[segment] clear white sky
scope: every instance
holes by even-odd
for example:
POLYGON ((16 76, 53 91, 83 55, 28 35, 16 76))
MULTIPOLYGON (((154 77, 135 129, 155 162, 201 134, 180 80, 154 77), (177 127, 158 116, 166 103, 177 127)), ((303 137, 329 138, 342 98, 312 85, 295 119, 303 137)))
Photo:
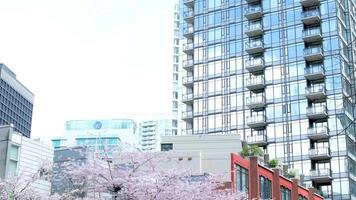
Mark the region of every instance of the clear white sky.
POLYGON ((49 137, 61 134, 66 120, 76 119, 117 118, 133 113, 137 114, 170 113, 171 77, 172 50, 173 38, 173 18, 174 0, 0 0, 0 60, 17 74, 17 78, 35 94, 32 134, 33 137, 49 137))

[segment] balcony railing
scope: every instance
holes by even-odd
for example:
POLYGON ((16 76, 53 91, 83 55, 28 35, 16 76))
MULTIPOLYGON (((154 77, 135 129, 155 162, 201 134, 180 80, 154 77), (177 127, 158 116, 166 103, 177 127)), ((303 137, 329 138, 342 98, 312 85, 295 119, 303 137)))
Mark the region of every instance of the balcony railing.
POLYGON ((328 183, 332 181, 332 171, 330 169, 326 168, 321 168, 323 169, 310 170, 310 180, 311 180, 317 183, 328 183))
POLYGON ((183 102, 186 102, 193 101, 193 94, 191 93, 187 94, 183 94, 182 99, 183 102))
POLYGON ((307 107, 307 115, 309 118, 314 120, 319 119, 323 119, 328 117, 328 111, 326 107, 327 106, 322 105, 318 105, 318 106, 307 107))
POLYGON ((188 38, 192 38, 193 36, 194 31, 194 27, 190 26, 192 27, 185 27, 183 28, 183 32, 184 36, 188 38))
POLYGON ((191 10, 187 11, 186 10, 183 14, 184 19, 189 22, 189 23, 193 21, 194 20, 193 16, 194 18, 194 12, 191 10))
POLYGON ((260 35, 264 34, 263 33, 263 27, 261 23, 251 23, 246 26, 245 34, 249 36, 250 37, 254 37, 260 35))
POLYGON ((318 24, 320 23, 320 14, 319 10, 315 9, 312 9, 304 11, 302 13, 302 20, 305 25, 318 24))
POLYGON ((267 145, 267 135, 263 134, 264 135, 257 135, 247 136, 246 138, 246 142, 250 145, 254 145, 263 146, 267 145))
POLYGON ((182 113, 182 119, 185 120, 192 119, 193 117, 193 111, 185 111, 183 112, 182 113))
POLYGON ((267 125, 266 116, 263 114, 259 115, 257 115, 247 116, 247 124, 250 128, 254 128, 263 127, 267 125))
POLYGON ((326 97, 326 90, 324 85, 313 85, 315 86, 306 87, 305 90, 305 95, 307 99, 314 101, 312 100, 325 99, 326 97))
POLYGON ((194 0, 183 0, 183 2, 186 6, 191 7, 194 5, 194 0))
POLYGON ((255 19, 262 17, 262 7, 259 5, 255 5, 253 6, 248 6, 245 10, 245 17, 250 20, 255 19))
POLYGON ((305 60, 309 61, 313 61, 320 60, 323 58, 323 51, 321 46, 316 46, 314 47, 308 47, 304 49, 304 56, 305 60))
POLYGON ((325 78, 325 70, 323 65, 322 64, 318 64, 316 65, 312 65, 308 67, 305 68, 304 73, 305 71, 304 75, 307 80, 316 80, 325 78))
POLYGON ((266 103, 266 99, 264 95, 253 95, 255 96, 247 97, 246 98, 246 102, 247 106, 251 109, 261 108, 265 107, 266 103))
POLYGON ((189 68, 193 67, 194 63, 193 59, 189 59, 187 60, 183 60, 183 68, 189 68))
POLYGON ((260 71, 264 69, 264 59, 261 57, 256 57, 258 58, 253 58, 249 60, 246 60, 245 62, 245 66, 246 70, 248 70, 250 72, 260 71))
POLYGON ((312 127, 308 128, 307 133, 309 138, 313 140, 317 140, 322 139, 329 138, 329 130, 327 126, 315 126, 317 127, 312 127))
POLYGON ((187 86, 192 84, 193 82, 193 76, 186 76, 182 78, 182 81, 183 85, 187 86))
POLYGON ((320 27, 314 27, 312 28, 308 28, 304 30, 303 31, 303 40, 306 42, 313 42, 320 41, 322 39, 322 35, 320 27))
POLYGON ((246 52, 250 53, 248 54, 253 54, 260 53, 264 51, 264 44, 262 40, 252 40, 250 41, 245 43, 246 52))
POLYGON ((327 147, 318 147, 320 148, 309 149, 309 155, 310 159, 315 160, 319 160, 330 159, 330 149, 327 147))
POLYGON ((265 86, 265 79, 263 75, 258 75, 260 76, 251 76, 251 77, 246 79, 246 87, 250 90, 256 90, 263 89, 265 86))
POLYGON ((190 52, 193 50, 194 44, 192 43, 187 43, 183 44, 183 50, 185 53, 190 52))
POLYGON ((302 6, 307 7, 315 6, 320 4, 320 1, 318 0, 300 0, 300 4, 301 2, 302 6))

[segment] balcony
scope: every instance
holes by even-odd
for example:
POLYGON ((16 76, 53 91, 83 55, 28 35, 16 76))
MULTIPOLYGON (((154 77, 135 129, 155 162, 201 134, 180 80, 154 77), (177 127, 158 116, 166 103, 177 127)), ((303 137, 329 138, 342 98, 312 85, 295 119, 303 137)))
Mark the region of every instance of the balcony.
POLYGON ((191 10, 187 11, 186 10, 183 14, 184 20, 188 23, 193 23, 194 21, 194 12, 191 10))
POLYGON ((321 47, 322 46, 316 46, 314 47, 308 47, 304 49, 304 58, 305 60, 310 62, 320 60, 323 58, 323 51, 321 47))
POLYGON ((191 39, 193 39, 194 27, 192 26, 188 27, 184 27, 183 29, 183 33, 184 37, 191 39))
POLYGON ((311 107, 307 107, 307 116, 308 118, 313 120, 324 119, 328 118, 328 112, 326 106, 313 106, 311 107))
POLYGON ((247 36, 252 37, 259 36, 263 34, 263 27, 261 23, 252 23, 248 25, 244 28, 246 28, 245 33, 247 36))
POLYGON ((327 147, 319 147, 321 148, 309 149, 309 158, 312 160, 316 160, 316 161, 329 159, 331 158, 330 153, 330 149, 327 147))
POLYGON ((186 111, 182 112, 182 119, 186 121, 187 120, 192 120, 193 118, 193 111, 186 111))
POLYGON ((183 45, 183 52, 187 54, 193 54, 194 44, 192 43, 186 43, 184 44, 183 45))
POLYGON ((310 180, 318 184, 327 183, 331 183, 332 179, 332 171, 330 169, 326 168, 321 168, 323 169, 311 170, 310 173, 310 180))
POLYGON ((261 135, 257 135, 247 136, 246 139, 247 144, 251 145, 264 146, 268 144, 267 135, 263 134, 261 135))
POLYGON ((325 70, 323 65, 321 64, 317 64, 319 65, 312 65, 308 67, 307 66, 304 70, 305 73, 304 74, 305 79, 312 81, 315 80, 324 79, 325 77, 325 70))
POLYGON ((320 3, 320 1, 318 0, 300 0, 301 5, 305 7, 309 7, 319 5, 320 3))
POLYGON ((328 127, 324 126, 318 127, 318 126, 316 127, 312 127, 308 128, 307 132, 308 136, 309 139, 314 140, 320 140, 329 138, 329 131, 328 127))
POLYGON ((246 2, 252 4, 252 3, 261 2, 261 0, 246 0, 246 2))
POLYGON ((186 5, 188 7, 193 7, 194 5, 194 0, 183 0, 184 5, 186 5))
POLYGON ((256 5, 258 6, 254 5, 256 6, 248 6, 245 10, 245 14, 244 14, 247 19, 252 20, 261 18, 263 14, 261 5, 256 5))
POLYGON ((322 40, 323 38, 321 34, 321 32, 320 27, 315 27, 311 28, 308 28, 304 30, 303 31, 303 38, 304 42, 317 42, 322 40))
POLYGON ((245 45, 245 49, 247 53, 252 54, 260 53, 264 51, 264 47, 263 42, 262 40, 252 40, 254 41, 246 42, 245 45))
POLYGON ((185 69, 189 69, 193 67, 194 63, 193 59, 189 59, 187 60, 183 60, 183 68, 185 69))
POLYGON ((193 76, 186 76, 182 78, 182 84, 187 87, 194 85, 193 84, 193 79, 194 81, 193 76))
POLYGON ((310 100, 312 101, 317 100, 321 100, 326 98, 326 90, 324 85, 314 85, 316 86, 306 87, 305 90, 305 97, 310 100))
POLYGON ((264 65, 264 61, 262 57, 257 57, 259 58, 253 58, 249 60, 246 60, 245 63, 245 69, 252 73, 253 72, 259 71, 263 70, 265 66, 264 65))
POLYGON ((320 19, 320 14, 319 10, 315 9, 310 9, 312 10, 307 10, 303 12, 302 13, 302 21, 305 25, 320 24, 321 18, 320 19))
POLYGON ((190 94, 183 94, 182 99, 183 103, 187 103, 191 102, 192 104, 193 100, 193 93, 188 93, 190 94))
POLYGON ((267 124, 267 120, 265 115, 264 114, 262 115, 257 115, 247 116, 247 125, 251 128, 261 128, 266 126, 267 124))
POLYGON ((255 96, 247 97, 246 100, 246 104, 249 109, 255 109, 264 108, 266 105, 266 99, 264 95, 253 95, 255 96))
POLYGON ((265 80, 263 75, 259 75, 261 76, 251 76, 251 77, 246 79, 246 88, 247 88, 252 91, 257 90, 259 90, 265 88, 265 80))

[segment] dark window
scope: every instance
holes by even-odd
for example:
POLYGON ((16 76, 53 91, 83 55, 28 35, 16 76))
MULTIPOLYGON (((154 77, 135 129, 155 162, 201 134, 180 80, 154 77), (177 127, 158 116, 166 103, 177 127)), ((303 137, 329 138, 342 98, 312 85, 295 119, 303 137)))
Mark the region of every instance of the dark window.
POLYGON ((167 143, 169 144, 161 144, 161 151, 168 151, 173 150, 173 144, 171 143, 167 143))
POLYGON ((248 178, 249 178, 248 174, 248 170, 238 165, 236 165, 235 168, 235 189, 236 191, 240 191, 244 192, 248 194, 248 178))
POLYGON ((288 189, 284 187, 281 187, 281 200, 291 200, 291 191, 288 189))
POLYGON ((268 179, 262 176, 260 176, 260 195, 261 199, 271 199, 271 181, 268 179))

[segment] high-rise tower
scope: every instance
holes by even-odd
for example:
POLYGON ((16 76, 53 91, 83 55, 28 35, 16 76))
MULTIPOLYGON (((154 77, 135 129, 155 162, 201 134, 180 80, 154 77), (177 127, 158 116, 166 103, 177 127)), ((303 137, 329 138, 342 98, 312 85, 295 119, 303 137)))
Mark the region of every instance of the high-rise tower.
POLYGON ((184 55, 183 66, 185 79, 183 97, 185 108, 182 117, 184 121, 183 128, 186 134, 240 134, 248 144, 258 145, 272 158, 278 159, 305 176, 304 183, 311 185, 320 190, 325 198, 334 199, 356 199, 356 148, 355 115, 356 92, 355 87, 356 25, 355 20, 356 15, 355 2, 350 0, 278 0, 183 0, 182 14, 184 18, 183 33, 185 40, 183 47, 184 55))

